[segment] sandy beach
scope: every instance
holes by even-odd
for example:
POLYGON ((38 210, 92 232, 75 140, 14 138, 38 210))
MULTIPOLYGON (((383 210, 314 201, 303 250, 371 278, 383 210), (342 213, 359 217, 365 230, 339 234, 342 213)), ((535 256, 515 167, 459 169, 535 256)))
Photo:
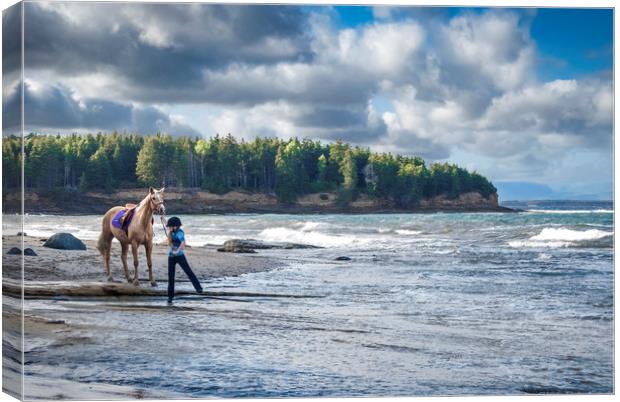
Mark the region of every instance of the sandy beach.
MULTIPOLYGON (((24 281, 106 281, 102 258, 95 246, 96 242, 85 240, 87 251, 53 249, 42 246, 46 238, 24 236, 24 248, 32 248, 38 256, 24 256, 24 281)), ((186 252, 188 260, 198 279, 202 281, 227 276, 236 276, 246 273, 259 272, 274 268, 283 263, 260 255, 224 253, 216 252, 217 245, 209 245, 195 248, 189 245, 186 252)), ((7 251, 19 241, 19 236, 3 236, 3 278, 22 279, 19 265, 22 257, 18 255, 7 255, 7 251)), ((168 248, 165 244, 154 245, 153 256, 154 275, 160 287, 167 285, 167 256, 168 248)), ((115 281, 125 282, 121 259, 121 247, 115 240, 112 245, 111 266, 115 281)), ((148 282, 148 271, 144 247, 139 252, 140 263, 139 268, 139 276, 141 280, 141 286, 150 286, 148 282)), ((133 262, 130 251, 128 258, 129 275, 133 275, 133 262)), ((177 282, 188 281, 179 268, 177 282)))
MULTIPOLYGON (((163 244, 155 245, 153 255, 154 273, 158 286, 152 288, 148 281, 148 274, 144 249, 140 249, 139 275, 141 280, 141 287, 137 288, 125 283, 120 254, 120 245, 114 241, 111 262, 115 283, 111 284, 106 281, 102 259, 92 240, 85 240, 87 251, 53 249, 42 246, 46 239, 42 237, 24 236, 24 248, 32 248, 38 256, 24 256, 24 278, 26 286, 42 287, 66 290, 66 285, 89 296, 106 287, 120 288, 124 294, 123 298, 106 296, 105 300, 118 300, 117 309, 123 309, 123 303, 129 299, 153 298, 140 293, 157 294, 156 298, 161 299, 161 306, 149 309, 165 308, 165 293, 167 285, 167 246, 163 244), (130 294, 135 288, 135 295, 130 294)), ((20 267, 21 255, 7 255, 8 249, 20 243, 21 237, 7 234, 3 239, 3 330, 4 334, 3 373, 4 391, 16 396, 20 394, 21 380, 21 326, 20 301, 11 285, 18 289, 22 274, 20 267)), ((48 311, 29 308, 29 299, 35 298, 44 301, 46 297, 26 293, 24 324, 25 347, 24 354, 26 367, 34 362, 53 368, 54 362, 40 360, 40 350, 77 345, 89 345, 96 341, 92 334, 102 329, 97 326, 89 326, 73 323, 69 320, 58 320, 49 316, 53 309, 48 311)), ((151 393, 145 388, 100 383, 71 381, 60 378, 63 370, 46 372, 44 370, 37 374, 28 374, 25 379, 26 395, 27 399, 117 399, 178 398, 182 396, 174 393, 151 393)), ((196 275, 203 285, 207 286, 212 279, 270 270, 284 265, 284 261, 255 254, 238 254, 217 252, 215 245, 187 248, 186 255, 196 275)), ((189 281, 179 267, 176 280, 178 285, 189 281)), ((133 261, 130 254, 128 259, 129 273, 133 274, 133 261)), ((192 292, 186 290, 177 293, 187 294, 192 292)), ((184 310, 176 306, 172 308, 184 310)))

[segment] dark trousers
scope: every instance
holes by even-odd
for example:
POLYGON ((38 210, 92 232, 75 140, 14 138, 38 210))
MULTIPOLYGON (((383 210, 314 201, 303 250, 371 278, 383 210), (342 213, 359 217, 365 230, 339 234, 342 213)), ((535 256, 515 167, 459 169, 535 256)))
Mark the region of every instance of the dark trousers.
POLYGON ((179 264, 192 283, 196 291, 199 292, 203 290, 198 280, 193 272, 190 267, 185 256, 183 255, 176 256, 168 256, 168 298, 171 299, 173 298, 175 293, 174 289, 175 283, 175 268, 177 263, 179 264))

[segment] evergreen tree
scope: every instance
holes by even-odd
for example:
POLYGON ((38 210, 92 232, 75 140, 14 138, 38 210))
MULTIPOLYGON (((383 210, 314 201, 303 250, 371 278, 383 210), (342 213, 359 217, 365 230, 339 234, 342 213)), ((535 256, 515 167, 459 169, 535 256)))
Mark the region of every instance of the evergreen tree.
POLYGON ((112 171, 109 158, 106 151, 102 148, 101 148, 90 157, 85 171, 83 176, 84 182, 81 187, 83 189, 103 189, 108 192, 112 190, 112 171))

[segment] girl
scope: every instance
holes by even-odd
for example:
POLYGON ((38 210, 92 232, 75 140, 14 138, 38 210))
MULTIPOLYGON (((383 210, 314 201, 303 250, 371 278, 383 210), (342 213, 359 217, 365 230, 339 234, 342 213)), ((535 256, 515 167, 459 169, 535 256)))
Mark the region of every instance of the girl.
POLYGON ((192 283, 197 293, 202 293, 203 290, 198 280, 190 267, 184 254, 185 243, 184 232, 181 228, 181 220, 177 217, 172 217, 168 220, 166 226, 170 229, 166 232, 170 248, 168 258, 168 299, 167 303, 171 304, 174 297, 175 268, 177 263, 179 264, 192 283))

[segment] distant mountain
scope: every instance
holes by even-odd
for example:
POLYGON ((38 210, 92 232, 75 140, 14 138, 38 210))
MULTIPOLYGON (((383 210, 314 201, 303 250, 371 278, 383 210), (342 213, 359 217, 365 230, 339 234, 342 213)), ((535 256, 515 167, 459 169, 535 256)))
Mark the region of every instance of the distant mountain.
POLYGON ((609 200, 613 199, 613 184, 607 183, 603 185, 591 186, 591 188, 584 188, 579 191, 563 191, 555 190, 548 185, 529 182, 505 181, 498 181, 493 183, 498 191, 500 204, 507 201, 544 200, 609 200))

